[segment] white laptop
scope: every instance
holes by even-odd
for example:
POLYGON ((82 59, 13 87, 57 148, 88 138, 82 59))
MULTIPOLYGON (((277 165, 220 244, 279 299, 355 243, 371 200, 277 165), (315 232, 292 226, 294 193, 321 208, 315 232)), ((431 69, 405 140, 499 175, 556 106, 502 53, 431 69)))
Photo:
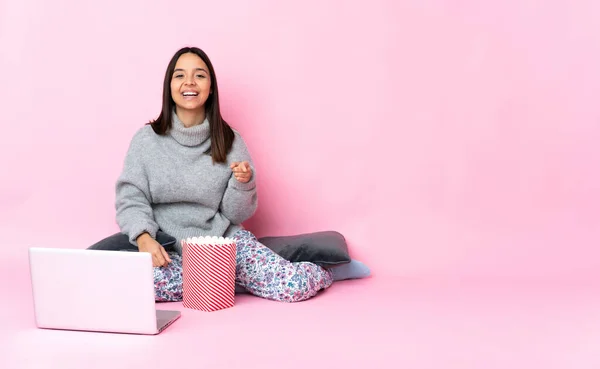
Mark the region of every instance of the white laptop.
POLYGON ((158 334, 180 317, 181 311, 157 310, 155 301, 152 260, 150 254, 145 252, 130 252, 31 247, 29 251, 29 260, 36 326, 40 328, 86 331, 137 334, 158 334))

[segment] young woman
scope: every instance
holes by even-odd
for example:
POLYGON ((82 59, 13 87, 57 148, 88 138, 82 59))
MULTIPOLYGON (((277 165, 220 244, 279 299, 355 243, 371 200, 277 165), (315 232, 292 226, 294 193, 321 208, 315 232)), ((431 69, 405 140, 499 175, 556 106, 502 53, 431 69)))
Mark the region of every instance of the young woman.
POLYGON ((232 129, 221 116, 216 75, 208 56, 199 48, 187 47, 177 51, 170 61, 164 78, 162 110, 158 118, 137 131, 130 144, 121 174, 116 183, 116 218, 121 232, 109 237, 90 247, 97 250, 126 250, 152 253, 157 301, 180 301, 182 297, 181 256, 181 239, 197 236, 221 236, 235 239, 237 246, 236 284, 255 295, 278 301, 295 302, 309 299, 333 283, 332 272, 310 262, 291 263, 258 242, 255 236, 242 228, 241 223, 250 218, 257 208, 256 174, 252 159, 240 134, 232 129))

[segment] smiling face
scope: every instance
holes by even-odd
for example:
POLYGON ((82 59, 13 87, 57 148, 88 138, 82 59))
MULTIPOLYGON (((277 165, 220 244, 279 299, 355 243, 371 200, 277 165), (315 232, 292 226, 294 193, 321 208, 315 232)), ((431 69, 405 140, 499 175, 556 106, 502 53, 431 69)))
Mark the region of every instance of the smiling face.
POLYGON ((176 105, 178 111, 182 111, 198 113, 204 113, 205 103, 209 96, 211 91, 211 84, 209 70, 206 64, 200 57, 193 53, 185 53, 180 56, 176 64, 170 85, 172 98, 176 105))

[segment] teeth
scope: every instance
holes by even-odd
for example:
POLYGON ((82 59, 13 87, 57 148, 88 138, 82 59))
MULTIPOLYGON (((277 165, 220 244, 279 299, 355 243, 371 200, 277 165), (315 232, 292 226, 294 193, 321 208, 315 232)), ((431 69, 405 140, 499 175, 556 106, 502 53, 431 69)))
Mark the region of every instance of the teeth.
POLYGON ((197 96, 198 94, 194 92, 184 92, 183 95, 186 96, 197 96))

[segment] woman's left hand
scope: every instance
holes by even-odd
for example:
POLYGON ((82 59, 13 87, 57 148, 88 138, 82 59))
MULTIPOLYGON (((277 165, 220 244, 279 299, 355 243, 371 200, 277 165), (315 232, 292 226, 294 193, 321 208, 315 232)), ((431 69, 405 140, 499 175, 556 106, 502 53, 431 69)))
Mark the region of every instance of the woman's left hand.
POLYGON ((248 162, 246 161, 242 161, 244 162, 235 162, 230 165, 230 167, 232 170, 235 177, 238 181, 242 183, 246 183, 251 179, 252 175, 252 170, 248 162))

